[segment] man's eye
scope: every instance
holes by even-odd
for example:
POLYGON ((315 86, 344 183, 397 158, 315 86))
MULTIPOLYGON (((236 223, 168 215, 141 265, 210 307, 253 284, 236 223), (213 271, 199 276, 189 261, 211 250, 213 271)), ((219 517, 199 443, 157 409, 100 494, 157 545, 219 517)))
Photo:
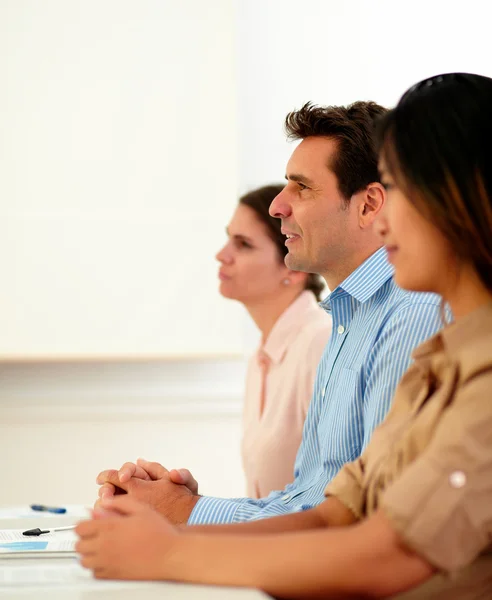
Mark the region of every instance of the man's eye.
POLYGON ((307 189, 307 186, 304 184, 300 182, 298 182, 298 187, 299 185, 300 190, 303 190, 307 189))

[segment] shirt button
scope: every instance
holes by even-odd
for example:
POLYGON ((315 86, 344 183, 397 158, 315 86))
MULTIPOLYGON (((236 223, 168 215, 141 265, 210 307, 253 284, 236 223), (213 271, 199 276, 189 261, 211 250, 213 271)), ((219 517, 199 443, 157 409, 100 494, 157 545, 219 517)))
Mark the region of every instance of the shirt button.
POLYGON ((343 334, 345 330, 344 326, 343 325, 339 325, 337 329, 338 333, 339 334, 343 334))
POLYGON ((465 486, 467 477, 463 471, 455 471, 449 475, 449 482, 452 488, 459 489, 465 486))
POLYGON ((283 501, 288 502, 286 501, 290 500, 291 496, 288 494, 287 494, 283 496, 282 499, 283 501))

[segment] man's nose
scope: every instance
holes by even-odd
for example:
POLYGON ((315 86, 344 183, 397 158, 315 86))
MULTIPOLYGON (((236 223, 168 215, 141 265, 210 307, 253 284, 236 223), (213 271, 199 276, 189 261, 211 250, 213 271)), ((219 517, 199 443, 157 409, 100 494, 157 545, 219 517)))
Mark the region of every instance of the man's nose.
POLYGON ((288 195, 285 188, 275 197, 270 206, 269 211, 270 216, 277 218, 284 218, 290 216, 291 212, 290 205, 288 201, 288 195))

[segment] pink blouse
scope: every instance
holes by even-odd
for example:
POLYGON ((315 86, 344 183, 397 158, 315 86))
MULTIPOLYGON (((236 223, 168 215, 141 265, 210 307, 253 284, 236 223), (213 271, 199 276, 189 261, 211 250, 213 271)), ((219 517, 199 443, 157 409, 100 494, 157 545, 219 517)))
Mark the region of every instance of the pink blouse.
POLYGON ((331 332, 331 317, 318 305, 312 292, 304 291, 286 310, 277 321, 265 343, 250 360, 247 374, 243 421, 242 457, 244 470, 246 475, 248 496, 256 498, 265 497, 273 490, 280 490, 293 480, 294 461, 301 441, 303 426, 312 394, 317 366, 331 332))

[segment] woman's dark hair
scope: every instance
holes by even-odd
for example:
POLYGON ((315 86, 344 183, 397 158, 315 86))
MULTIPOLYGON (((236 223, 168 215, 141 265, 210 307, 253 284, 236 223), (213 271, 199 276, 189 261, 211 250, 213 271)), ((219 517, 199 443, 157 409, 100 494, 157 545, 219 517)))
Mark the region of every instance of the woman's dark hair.
MULTIPOLYGON (((239 204, 247 206, 253 210, 261 222, 266 226, 268 234, 277 247, 280 262, 283 262, 288 250, 285 244, 286 237, 281 232, 281 223, 280 219, 270 216, 269 212, 269 208, 273 200, 284 188, 284 184, 274 184, 265 186, 254 190, 246 194, 240 198, 239 204)), ((316 274, 308 274, 306 282, 305 289, 311 291, 319 302, 321 299, 321 294, 325 286, 321 277, 316 274)))
POLYGON ((438 228, 450 243, 460 260, 472 264, 486 287, 492 291, 492 153, 490 148, 492 141, 492 79, 474 74, 452 73, 426 79, 408 90, 395 108, 382 118, 378 126, 378 146, 387 170, 417 209, 438 228))

